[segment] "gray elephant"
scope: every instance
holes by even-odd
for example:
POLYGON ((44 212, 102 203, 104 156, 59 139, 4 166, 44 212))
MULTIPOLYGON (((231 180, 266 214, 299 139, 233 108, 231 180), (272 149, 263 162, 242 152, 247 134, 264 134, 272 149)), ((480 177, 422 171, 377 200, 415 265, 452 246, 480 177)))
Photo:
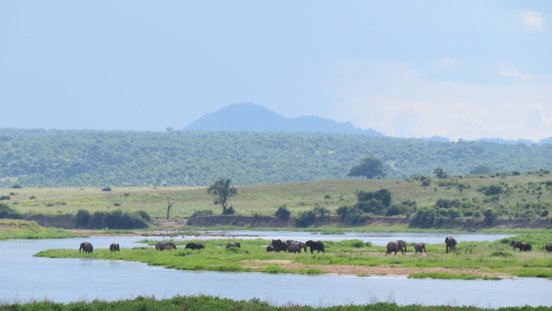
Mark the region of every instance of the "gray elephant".
POLYGON ((448 238, 447 236, 445 240, 446 248, 446 253, 453 252, 457 251, 456 250, 457 241, 452 237, 450 235, 448 238))
POLYGON ((426 253, 425 247, 425 243, 416 243, 414 247, 415 249, 415 251, 418 255, 418 253, 423 254, 421 253, 426 253))
POLYGON ((120 251, 120 247, 118 243, 111 243, 110 246, 110 251, 113 252, 120 251))
POLYGON ((392 241, 388 243, 386 247, 387 249, 386 255, 387 254, 394 253, 395 256, 399 251, 404 255, 406 252, 406 242, 402 240, 398 240, 396 241, 392 241))
POLYGON ((190 242, 185 245, 185 249, 189 249, 196 250, 204 249, 205 247, 204 245, 200 243, 190 242))
POLYGON ((160 251, 165 250, 176 249, 176 245, 174 243, 166 241, 160 241, 155 244, 155 249, 160 251))
POLYGON ((306 243, 293 240, 287 240, 286 243, 288 246, 289 248, 289 245, 293 243, 298 244, 299 244, 302 249, 303 247, 304 252, 307 253, 307 247, 306 243))
POLYGON ((311 255, 315 250, 316 250, 318 254, 322 251, 324 254, 325 252, 325 247, 322 241, 316 241, 310 240, 305 243, 305 244, 308 248, 309 247, 311 255))
POLYGON ((289 243, 287 248, 288 252, 297 253, 301 253, 301 251, 303 248, 301 244, 300 243, 292 242, 290 243, 289 243))
POLYGON ((93 245, 89 242, 83 242, 80 244, 79 251, 80 252, 84 252, 88 254, 92 254, 93 252, 93 245))
POLYGON ((552 252, 552 244, 547 244, 545 247, 546 251, 548 252, 552 252))

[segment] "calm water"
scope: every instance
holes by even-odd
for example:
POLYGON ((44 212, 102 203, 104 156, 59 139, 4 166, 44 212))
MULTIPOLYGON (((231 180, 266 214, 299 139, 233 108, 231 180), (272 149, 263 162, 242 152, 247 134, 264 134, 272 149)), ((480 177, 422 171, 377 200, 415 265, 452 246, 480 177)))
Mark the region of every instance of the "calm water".
MULTIPOLYGON (((483 307, 494 307, 528 305, 541 305, 552 306, 552 300, 548 297, 552 291, 552 281, 543 279, 521 279, 494 281, 422 280, 393 277, 302 276, 298 275, 276 275, 256 273, 191 272, 173 270, 129 262, 85 259, 52 259, 31 257, 38 251, 51 248, 77 248, 82 239, 0 241, 0 303, 47 299, 62 302, 79 300, 132 298, 138 295, 154 296, 158 298, 166 298, 178 295, 194 295, 203 294, 240 299, 259 298, 274 304, 306 304, 316 306, 343 304, 362 304, 383 301, 393 301, 399 304, 448 305, 475 305, 483 307)), ((349 234, 332 236, 322 235, 317 238, 326 240, 358 238, 379 245, 386 241, 400 237, 410 241, 441 242, 442 235, 382 234, 349 234)), ((313 238, 311 233, 255 232, 230 232, 230 236, 275 237, 304 240, 313 238)), ((87 239, 98 248, 106 248, 112 242, 116 241, 123 247, 134 247, 142 237, 95 237, 87 239)), ((474 240, 494 240, 505 236, 480 235, 454 235, 461 241, 474 240)), ((208 238, 218 238, 212 235, 208 238)))

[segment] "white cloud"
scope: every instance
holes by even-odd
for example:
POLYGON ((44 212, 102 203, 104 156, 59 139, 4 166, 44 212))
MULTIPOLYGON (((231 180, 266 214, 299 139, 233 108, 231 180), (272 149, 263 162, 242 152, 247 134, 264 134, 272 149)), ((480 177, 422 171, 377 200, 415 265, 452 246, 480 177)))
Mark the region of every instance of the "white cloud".
POLYGON ((447 56, 445 56, 438 59, 437 62, 440 65, 448 65, 448 66, 452 65, 456 65, 458 62, 455 58, 447 56))
POLYGON ((498 74, 503 77, 507 77, 511 78, 525 82, 533 82, 536 78, 536 76, 531 74, 525 73, 520 71, 518 68, 510 66, 502 69, 498 71, 498 74))
MULTIPOLYGON (((378 64, 377 63, 353 63, 341 64, 332 85, 336 96, 341 104, 338 111, 333 112, 341 119, 350 119, 355 125, 365 128, 373 128, 389 135, 403 137, 426 137, 434 135, 446 136, 452 139, 475 139, 483 137, 500 137, 510 139, 522 138, 536 140, 552 136, 552 83, 485 84, 428 80, 420 76, 406 64, 394 63, 378 64)), ((512 76, 512 71, 503 73, 512 76)))
POLYGON ((523 22, 526 26, 528 30, 533 31, 540 31, 544 30, 545 22, 545 20, 542 14, 538 12, 528 11, 521 13, 521 17, 523 22))

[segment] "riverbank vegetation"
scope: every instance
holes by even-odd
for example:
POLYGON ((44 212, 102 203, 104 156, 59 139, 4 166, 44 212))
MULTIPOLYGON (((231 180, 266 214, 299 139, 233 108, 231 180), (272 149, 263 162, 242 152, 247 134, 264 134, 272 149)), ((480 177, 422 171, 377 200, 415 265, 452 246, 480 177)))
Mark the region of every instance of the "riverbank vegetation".
POLYGON ((0 240, 11 239, 35 239, 58 238, 66 238, 75 237, 76 235, 68 231, 61 229, 47 228, 40 226, 35 222, 21 220, 5 219, 0 219, 0 240))
POLYGON ((95 219, 99 221, 83 222, 84 228, 112 228, 112 222, 101 222, 105 217, 93 217, 96 213, 133 216, 136 223, 152 218, 153 224, 166 225, 167 197, 173 204, 170 215, 171 221, 192 218, 188 223, 196 226, 233 225, 248 227, 313 227, 326 226, 349 227, 378 226, 383 227, 398 226, 419 228, 478 229, 497 227, 552 228, 552 173, 542 170, 534 172, 453 177, 449 175, 445 178, 418 177, 406 180, 350 180, 247 186, 236 186, 240 194, 231 198, 236 218, 204 217, 211 215, 220 215, 220 210, 213 202, 205 187, 110 187, 108 192, 105 188, 37 188, 0 189, 0 194, 7 198, 2 204, 8 205, 15 212, 33 217, 60 217, 67 215, 74 217, 80 209, 85 220, 95 219))
POLYGON ((386 255, 385 247, 372 245, 358 240, 337 241, 325 241, 326 253, 315 254, 305 253, 296 254, 283 252, 267 252, 266 248, 270 241, 260 239, 250 240, 240 240, 241 248, 226 249, 227 240, 209 240, 199 241, 205 245, 204 250, 187 250, 183 248, 188 241, 177 241, 177 250, 156 251, 152 245, 157 241, 143 241, 149 246, 122 250, 118 252, 111 252, 106 249, 97 249, 90 255, 78 252, 77 247, 71 250, 63 249, 41 251, 36 256, 55 258, 89 258, 134 261, 176 269, 191 270, 234 271, 250 272, 315 274, 330 273, 357 275, 408 275, 412 277, 427 278, 486 279, 508 278, 514 276, 552 278, 552 253, 545 253, 544 246, 552 240, 552 234, 530 234, 513 238, 533 245, 533 251, 529 252, 514 251, 509 243, 513 239, 506 239, 494 242, 460 242, 455 253, 445 254, 444 244, 426 245, 427 254, 415 254, 412 243, 421 241, 409 241, 407 255, 386 255))
MULTIPOLYGON (((247 310, 252 311, 309 311, 313 310, 326 311, 358 311, 362 310, 385 311, 439 311, 443 310, 452 311, 477 311, 494 310, 486 308, 454 306, 428 306, 414 305, 402 306, 392 303, 377 303, 366 305, 349 305, 326 307, 318 307, 293 305, 277 306, 271 305, 258 299, 244 300, 233 300, 225 298, 206 296, 179 296, 168 299, 157 300, 151 297, 139 297, 130 300, 108 301, 95 300, 91 302, 56 303, 45 301, 41 301, 23 304, 0 305, 0 310, 11 311, 44 310, 44 311, 87 310, 93 311, 98 310, 111 310, 115 311, 138 310, 148 311, 153 310, 179 311, 183 310, 210 311, 214 310, 221 311, 247 310)), ((525 306, 521 307, 514 307, 500 308, 495 310, 510 311, 520 310, 527 311, 550 311, 552 307, 536 307, 525 306)))

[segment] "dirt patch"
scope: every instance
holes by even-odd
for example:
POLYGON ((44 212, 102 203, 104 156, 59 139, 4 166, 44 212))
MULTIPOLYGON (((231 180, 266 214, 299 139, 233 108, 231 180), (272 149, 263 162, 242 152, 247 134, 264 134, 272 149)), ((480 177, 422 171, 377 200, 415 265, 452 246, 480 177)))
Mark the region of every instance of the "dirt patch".
POLYGON ((476 269, 464 269, 460 270, 448 268, 415 268, 403 267, 381 266, 369 266, 347 265, 311 265, 298 263, 287 260, 246 260, 241 262, 246 267, 257 270, 262 270, 269 265, 276 265, 291 271, 302 271, 310 269, 315 269, 327 274, 345 275, 366 276, 384 275, 399 276, 408 276, 412 274, 424 272, 427 273, 433 273, 437 272, 455 274, 463 274, 481 276, 491 276, 503 278, 510 278, 513 276, 503 274, 499 275, 491 273, 484 273, 476 269))

